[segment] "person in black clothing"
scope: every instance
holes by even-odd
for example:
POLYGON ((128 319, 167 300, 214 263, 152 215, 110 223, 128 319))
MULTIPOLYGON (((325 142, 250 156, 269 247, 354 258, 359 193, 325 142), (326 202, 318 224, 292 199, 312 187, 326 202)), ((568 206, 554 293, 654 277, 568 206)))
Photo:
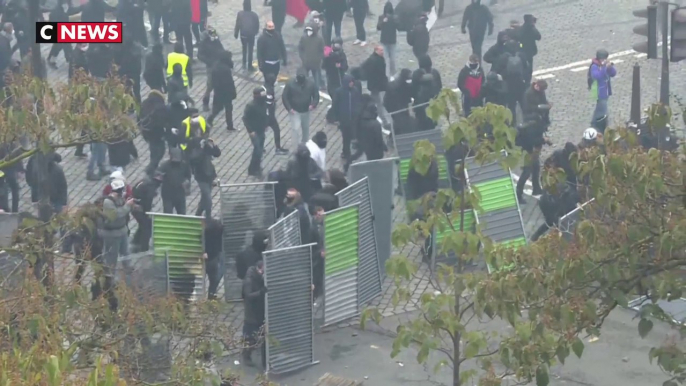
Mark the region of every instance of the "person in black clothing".
POLYGON ((379 16, 377 24, 377 30, 380 31, 380 37, 379 42, 383 47, 385 56, 388 66, 387 74, 390 78, 395 75, 396 69, 397 27, 397 20, 394 14, 394 9, 391 2, 387 2, 384 6, 383 14, 379 16))
POLYGON ((535 242, 551 228, 558 225, 560 219, 568 213, 574 210, 580 201, 579 194, 575 185, 571 185, 567 183, 562 183, 557 186, 545 190, 538 204, 541 211, 544 217, 544 222, 535 232, 531 237, 531 241, 535 242))
POLYGON ((351 154, 351 145, 352 141, 355 137, 356 129, 355 125, 356 119, 362 110, 362 94, 355 86, 353 76, 345 74, 343 78, 343 85, 337 90, 333 96, 331 111, 332 119, 339 123, 338 127, 341 132, 343 140, 342 158, 349 159, 351 154))
POLYGON ((286 208, 284 212, 284 216, 287 216, 294 212, 298 213, 301 238, 302 244, 305 245, 310 243, 311 231, 311 219, 307 204, 303 199, 300 192, 294 188, 290 188, 287 192, 285 200, 286 208))
POLYGON ((94 1, 89 1, 80 7, 81 15, 81 22, 105 22, 105 13, 111 13, 116 12, 116 7, 111 6, 103 0, 92 0, 94 1))
POLYGON ((167 112, 164 95, 160 91, 153 89, 142 103, 140 108, 139 123, 140 128, 143 138, 149 144, 150 162, 145 171, 148 176, 153 177, 165 153, 165 125, 167 112))
POLYGON ((257 57, 259 70, 264 74, 269 73, 274 74, 274 78, 275 80, 280 71, 281 61, 283 61, 283 65, 287 66, 287 56, 284 42, 280 33, 275 30, 274 22, 270 21, 266 23, 266 27, 264 31, 259 37, 257 41, 257 57))
POLYGON ((409 169, 407 177, 405 197, 408 201, 420 199, 422 197, 426 194, 438 192, 439 172, 438 165, 435 159, 433 159, 426 174, 420 174, 414 166, 416 162, 414 156, 410 163, 409 169))
POLYGON ((212 206, 212 188, 215 184, 217 176, 216 170, 211 159, 221 156, 221 151, 212 139, 204 139, 199 139, 198 152, 191 152, 190 161, 193 174, 200 190, 200 201, 194 216, 201 216, 204 212, 205 218, 211 218, 212 206))
POLYGON ((508 108, 512 111, 513 122, 516 122, 516 112, 517 104, 523 105, 522 99, 527 86, 525 79, 528 65, 526 57, 521 51, 519 42, 515 41, 509 41, 505 46, 505 51, 494 65, 492 69, 502 76, 507 85, 508 103, 508 108))
POLYGON ((6 176, 4 172, 0 170, 0 209, 1 213, 9 213, 10 211, 8 199, 8 189, 6 181, 6 176))
POLYGON ((148 46, 147 32, 144 24, 145 2, 141 0, 122 0, 118 2, 118 8, 117 17, 118 21, 122 22, 123 29, 128 34, 130 34, 132 39, 144 47, 148 46))
POLYGON ((115 62, 117 66, 119 77, 125 79, 126 86, 139 105, 141 101, 141 80, 143 48, 133 38, 132 34, 126 33, 123 39, 123 44, 119 46, 118 53, 115 58, 115 62))
POLYGON ((364 75, 367 80, 367 87, 376 105, 378 113, 384 125, 388 124, 386 109, 384 108, 381 93, 387 91, 388 82, 388 78, 386 74, 386 65, 384 57, 384 51, 383 47, 379 45, 365 62, 361 66, 364 75))
POLYGON ((108 44, 95 44, 89 47, 87 55, 88 63, 88 67, 91 75, 96 78, 103 79, 107 78, 110 74, 110 73, 114 59, 114 54, 110 45, 108 44))
MULTIPOLYGON (((181 102, 187 102, 191 100, 188 94, 188 87, 184 83, 182 72, 182 65, 177 63, 173 67, 173 71, 171 76, 167 80, 167 85, 168 99, 170 104, 175 104, 181 102)), ((189 82, 190 85, 190 79, 189 82)))
MULTIPOLYGON (((214 27, 208 26, 202 35, 202 37, 199 43, 198 54, 198 59, 205 64, 207 76, 206 85, 206 89, 202 99, 204 111, 209 111, 210 96, 213 89, 212 71, 219 60, 224 55, 225 50, 214 27)), ((231 60, 231 68, 233 68, 233 63, 231 60)), ((230 55, 229 59, 232 59, 230 55)))
POLYGON ((89 69, 87 53, 89 46, 88 44, 80 43, 76 45, 76 49, 70 54, 70 58, 68 72, 68 78, 71 82, 72 79, 78 71, 83 71, 86 75, 89 74, 89 69))
POLYGON ((275 153, 278 155, 288 155, 288 150, 281 147, 281 143, 280 128, 276 114, 276 100, 274 84, 275 80, 273 74, 266 74, 264 78, 266 94, 266 99, 268 118, 268 126, 272 129, 274 137, 275 153))
POLYGON ((206 270, 206 274, 209 282, 208 293, 208 300, 212 300, 216 299, 216 293, 221 280, 224 275, 224 259, 222 255, 223 243, 223 224, 218 220, 214 218, 210 218, 205 221, 204 226, 205 254, 204 254, 206 270))
MULTIPOLYGON (((432 130, 436 127, 436 123, 426 115, 426 110, 430 101, 439 94, 436 92, 435 87, 436 81, 433 73, 429 72, 426 72, 417 80, 418 88, 417 94, 414 100, 414 112, 418 131, 432 130)), ((413 79, 413 86, 415 82, 413 79)))
POLYGON ((312 223, 310 239, 311 242, 316 244, 312 249, 311 260, 312 258, 312 281, 314 286, 313 299, 315 300, 324 294, 324 261, 325 257, 324 242, 324 227, 325 209, 320 206, 314 206, 312 211, 312 223))
POLYGON ((211 126, 216 116, 224 110, 227 130, 231 131, 235 130, 233 123, 233 101, 237 96, 235 85, 232 72, 233 65, 231 52, 223 51, 220 55, 212 70, 212 83, 211 87, 214 91, 214 97, 212 105, 212 112, 208 119, 208 122, 211 126))
POLYGON ((112 142, 107 144, 108 149, 109 161, 110 166, 114 168, 120 168, 124 171, 133 158, 138 159, 138 153, 132 139, 125 137, 113 140, 112 142))
POLYGON ((523 112, 525 123, 518 128, 517 141, 517 145, 522 147, 528 154, 527 164, 523 167, 521 176, 518 181, 516 190, 518 199, 522 203, 526 203, 523 198, 523 190, 527 180, 532 177, 533 195, 539 195, 543 193, 540 184, 540 152, 543 145, 551 142, 544 136, 550 122, 549 117, 549 112, 550 106, 545 95, 548 83, 544 80, 538 80, 532 84, 531 88, 526 93, 524 97, 523 112))
POLYGON ((170 214, 175 210, 178 215, 186 215, 186 192, 190 193, 190 186, 191 170, 187 163, 183 160, 183 153, 181 149, 176 147, 169 150, 169 159, 161 164, 158 170, 162 176, 161 195, 163 206, 163 212, 170 214))
POLYGON ((145 62, 145 66, 143 74, 143 78, 151 90, 158 90, 162 92, 166 92, 166 82, 165 77, 166 68, 162 44, 155 43, 152 48, 151 52, 146 55, 145 62))
POLYGON ((500 57, 505 51, 505 45, 509 39, 503 34, 498 34, 497 39, 495 44, 489 48, 483 56, 483 62, 488 63, 492 65, 490 71, 494 71, 494 67, 500 57))
POLYGON ((562 169, 565 173, 567 183, 574 186, 577 186, 577 175, 571 164, 570 157, 573 153, 577 153, 579 149, 573 142, 567 142, 562 149, 555 150, 551 156, 544 162, 545 168, 557 168, 562 169))
POLYGON ((234 32, 234 38, 238 39, 240 37, 242 48, 242 68, 251 72, 255 70, 253 67, 253 51, 256 37, 259 32, 259 20, 258 16, 251 8, 251 4, 250 0, 244 0, 243 5, 243 10, 238 12, 234 32))
POLYGON ((366 32, 364 26, 364 21, 366 17, 369 10, 369 5, 367 0, 352 0, 350 1, 353 12, 353 16, 356 32, 356 41, 352 44, 357 44, 366 45, 366 32))
POLYGON ((501 75, 493 71, 492 71, 487 74, 485 84, 483 85, 482 94, 484 98, 485 103, 491 103, 503 106, 507 106, 507 87, 501 75))
POLYGON ((430 55, 424 55, 418 59, 419 68, 412 73, 412 81, 411 83, 413 91, 413 98, 418 99, 420 89, 422 85, 421 79, 424 75, 429 74, 433 75, 433 81, 431 89, 431 93, 432 95, 430 99, 436 96, 442 88, 442 80, 440 72, 434 68, 430 55))
POLYGON ((506 29, 498 33, 497 38, 498 41, 502 41, 506 43, 510 41, 520 42, 520 34, 519 36, 520 28, 520 24, 518 20, 510 20, 510 26, 506 29))
POLYGON ((351 164, 356 160, 364 153, 367 161, 378 160, 384 158, 384 153, 388 150, 384 141, 382 127, 377 119, 378 115, 376 106, 371 98, 367 95, 362 95, 363 108, 357 124, 357 133, 358 145, 356 153, 346 162, 345 168, 346 172, 351 164))
POLYGON ((324 14, 326 21, 324 37, 330 39, 327 43, 332 41, 333 36, 332 31, 335 35, 335 37, 341 38, 341 28, 343 17, 348 8, 347 0, 323 0, 324 14))
POLYGON ((391 115, 393 127, 393 132, 395 135, 413 132, 407 124, 412 118, 408 108, 412 102, 413 95, 412 80, 411 78, 412 74, 411 70, 403 68, 397 78, 389 83, 387 91, 384 96, 384 106, 387 112, 391 115))
MULTIPOLYGON (((70 1, 66 0, 59 0, 57 5, 49 12, 49 22, 68 22, 71 15, 78 13, 78 9, 73 9, 70 4, 70 1)), ((55 58, 59 55, 60 51, 64 50, 64 57, 67 62, 71 61, 72 49, 71 44, 65 43, 60 44, 55 42, 52 46, 47 58, 47 62, 51 67, 56 68, 55 58)))
POLYGON ((168 44, 169 42, 169 35, 172 30, 172 27, 170 22, 169 7, 169 0, 146 0, 149 18, 149 22, 151 26, 151 35, 154 43, 160 43, 160 34, 159 36, 160 23, 163 27, 163 43, 168 44))
POLYGON ((337 37, 333 39, 332 50, 329 55, 324 57, 322 65, 323 68, 326 73, 326 79, 327 91, 331 97, 341 85, 344 76, 348 70, 348 64, 347 57, 343 49, 343 42, 341 38, 337 37))
POLYGON ((244 302, 244 313, 243 336, 245 346, 242 351, 242 358, 244 363, 249 366, 255 366, 251 359, 252 350, 257 346, 262 345, 262 364, 266 369, 266 363, 265 346, 263 340, 265 316, 265 294, 268 292, 263 279, 264 269, 263 261, 259 261, 257 265, 249 268, 243 281, 242 291, 242 295, 244 302))
POLYGON ((472 0, 471 4, 466 7, 463 16, 461 28, 462 33, 465 34, 468 27, 472 51, 472 53, 481 59, 482 53, 482 47, 484 38, 488 28, 488 36, 492 35, 493 31, 493 18, 489 8, 485 5, 481 4, 481 0, 472 0))
POLYGON ((49 195, 51 204, 53 208, 53 212, 57 214, 61 213, 68 203, 68 186, 66 177, 62 167, 60 164, 61 160, 61 156, 59 154, 55 153, 48 165, 47 171, 50 187, 49 195))
POLYGON ((473 107, 478 107, 483 106, 483 100, 482 87, 485 81, 485 77, 479 62, 479 58, 476 54, 472 54, 469 59, 469 62, 463 67, 458 76, 457 85, 458 89, 461 91, 462 97, 463 112, 465 117, 469 116, 473 107))
POLYGON ((526 14, 524 17, 524 24, 519 29, 518 37, 522 47, 522 52, 527 56, 528 65, 525 76, 525 80, 527 84, 531 82, 533 69, 533 59, 538 53, 537 43, 536 42, 541 40, 541 35, 536 26, 537 18, 530 14, 526 14))
POLYGON ((295 155, 288 163, 286 169, 286 173, 288 180, 288 186, 290 190, 292 188, 298 191, 302 201, 308 202, 313 193, 321 187, 321 172, 314 160, 312 160, 310 151, 305 144, 300 144, 297 148, 295 155))
POLYGON ((152 211, 153 207, 153 201, 157 195, 157 191, 163 179, 162 175, 158 174, 153 177, 147 177, 133 186, 133 197, 136 204, 131 210, 131 214, 138 224, 137 229, 133 237, 132 242, 135 252, 144 252, 149 250, 150 246, 150 240, 152 236, 152 219, 146 214, 152 211))
POLYGON ((193 39, 191 31, 191 18, 192 14, 191 7, 191 2, 186 0, 172 0, 170 10, 170 21, 172 26, 174 27, 177 43, 184 47, 185 43, 185 49, 184 51, 192 60, 193 56, 193 45, 192 41, 193 39))
MULTIPOLYGON (((16 214, 19 210, 20 188, 19 181, 19 175, 25 172, 22 159, 21 160, 1 170, 5 176, 4 180, 6 185, 10 190, 12 197, 11 212, 16 214)), ((18 155, 16 151, 23 151, 21 147, 16 142, 3 145, 0 149, 0 159, 8 160, 14 158, 18 155)), ((9 208, 6 212, 10 212, 9 208)))
POLYGON ((244 247, 236 256, 236 269, 237 277, 242 280, 245 279, 247 273, 250 267, 256 266, 258 262, 263 259, 262 253, 267 250, 269 239, 269 233, 265 230, 257 230, 253 232, 252 243, 244 247))
POLYGON ((265 131, 270 121, 267 109, 267 96, 265 87, 258 87, 253 90, 253 100, 246 105, 243 116, 243 122, 249 134, 253 149, 250 163, 248 169, 248 175, 261 178, 262 174, 261 161, 264 148, 265 136, 265 131))
POLYGON ((427 15, 422 15, 415 23, 411 31, 407 32, 407 42, 412 48, 413 53, 418 60, 428 53, 430 42, 430 35, 427 26, 427 15))
POLYGON ((286 0, 271 0, 270 5, 272 9, 271 12, 273 23, 275 27, 276 32, 280 35, 282 32, 282 28, 285 22, 286 14, 286 0))

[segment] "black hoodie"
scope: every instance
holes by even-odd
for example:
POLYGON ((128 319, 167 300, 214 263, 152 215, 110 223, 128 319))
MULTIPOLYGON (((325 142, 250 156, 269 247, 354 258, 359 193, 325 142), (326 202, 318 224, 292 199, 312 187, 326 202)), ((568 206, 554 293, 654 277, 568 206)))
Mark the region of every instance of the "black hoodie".
POLYGON ((417 22, 414 25, 413 29, 407 33, 407 42, 412 48, 414 54, 418 57, 425 55, 428 51, 430 43, 430 36, 429 31, 426 24, 427 20, 426 16, 421 16, 417 22))
POLYGON ((166 91, 165 66, 165 61, 163 51, 163 46, 160 44, 155 44, 152 49, 151 52, 146 55, 145 62, 145 66, 143 74, 143 78, 151 89, 157 89, 162 91, 166 91))
POLYGON ((413 91, 412 84, 406 81, 411 81, 412 72, 408 69, 402 69, 398 77, 389 83, 387 91, 384 96, 384 108, 390 113, 405 109, 407 109, 413 96, 413 91))
POLYGON ((388 79, 386 75, 386 65, 384 57, 379 55, 375 52, 370 55, 370 56, 361 66, 364 78, 367 80, 367 87, 370 92, 381 92, 386 91, 388 84, 388 79))
POLYGON ((357 134, 358 142, 361 146, 361 149, 365 154, 367 161, 382 159, 387 148, 383 138, 382 126, 377 119, 378 115, 377 108, 373 101, 370 97, 366 102, 360 117, 357 134))
POLYGON ((263 230, 258 230, 254 232, 251 245, 246 246, 243 250, 236 255, 236 269, 237 277, 241 279, 245 279, 248 269, 256 265, 258 261, 262 260, 262 253, 267 249, 269 236, 267 232, 263 230))
POLYGON ((205 248, 205 252, 210 262, 220 257, 223 247, 223 226, 221 222, 215 219, 206 220, 206 224, 204 232, 205 248))
POLYGON ((472 3, 465 8, 461 28, 463 32, 468 27, 470 34, 475 35, 484 36, 488 27, 489 36, 493 31, 493 20, 492 15, 487 6, 473 0, 472 3))
POLYGON ((217 62, 212 69, 212 88, 214 91, 214 98, 226 102, 236 100, 237 94, 232 72, 233 65, 231 52, 226 51, 222 51, 217 62))
POLYGON ((162 199, 173 199, 185 195, 184 183, 191 180, 191 170, 188 164, 183 159, 183 153, 181 149, 177 148, 171 148, 169 151, 169 155, 170 159, 163 162, 157 171, 162 175, 161 195, 162 199))
POLYGON ((285 66, 287 62, 287 55, 284 42, 280 34, 276 31, 269 31, 265 29, 264 31, 257 40, 256 53, 259 68, 263 68, 265 61, 277 61, 282 60, 285 66))
POLYGON ((330 54, 324 57, 322 66, 326 73, 328 89, 333 91, 342 85, 342 79, 348 70, 348 64, 347 57, 342 48, 343 43, 341 38, 336 37, 332 41, 333 45, 340 45, 340 48, 334 48, 330 54))
POLYGON ((379 16, 377 26, 377 30, 380 31, 380 43, 384 45, 395 45, 397 42, 397 21, 395 16, 393 7, 392 3, 388 2, 384 5, 383 15, 379 16))
POLYGON ((442 88, 442 79, 440 74, 437 70, 432 68, 432 61, 429 55, 425 55, 419 59, 419 68, 413 72, 412 77, 413 97, 417 99, 420 88, 422 84, 421 79, 427 74, 431 74, 433 78, 433 96, 437 96, 442 88))
POLYGON ((142 135, 145 140, 149 142, 160 142, 164 141, 165 129, 165 124, 167 121, 167 110, 164 97, 158 90, 152 90, 141 104, 139 118, 139 124, 142 135))

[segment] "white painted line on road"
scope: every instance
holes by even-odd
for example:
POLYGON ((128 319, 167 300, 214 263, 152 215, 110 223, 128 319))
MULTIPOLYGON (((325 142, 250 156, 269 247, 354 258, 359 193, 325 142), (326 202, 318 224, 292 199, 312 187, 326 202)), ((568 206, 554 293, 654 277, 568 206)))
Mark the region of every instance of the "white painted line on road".
POLYGON ((634 56, 636 58, 643 58, 647 57, 647 54, 643 53, 641 53, 634 56))
POLYGON ((569 71, 573 72, 579 72, 583 71, 588 70, 589 67, 587 66, 583 66, 585 67, 580 67, 574 68, 569 71))
MULTIPOLYGON (((552 72, 574 68, 584 65, 589 66, 591 59, 584 60, 575 62, 560 66, 543 69, 538 70, 533 72, 533 75, 536 76, 552 72)), ((609 55, 609 59, 611 59, 637 53, 633 50, 626 50, 609 55)))
POLYGON ((545 75, 537 76, 536 79, 540 80, 551 79, 549 78, 553 78, 556 76, 553 74, 543 74, 545 75))
POLYGON ((621 59, 617 60, 612 61, 613 64, 623 63, 625 61, 621 59))

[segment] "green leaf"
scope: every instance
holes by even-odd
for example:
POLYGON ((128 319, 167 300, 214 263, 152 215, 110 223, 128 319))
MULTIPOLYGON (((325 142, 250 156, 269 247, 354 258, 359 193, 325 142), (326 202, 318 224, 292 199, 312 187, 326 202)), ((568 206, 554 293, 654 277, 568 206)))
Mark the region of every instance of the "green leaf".
POLYGON ((581 358, 582 355, 585 347, 583 342, 578 336, 572 344, 571 347, 573 351, 578 358, 581 358))
POLYGON ((547 386, 549 383, 549 377, 548 370, 546 366, 540 366, 536 371, 536 386, 547 386))
POLYGON ((557 348, 556 352, 556 356, 559 362, 564 365, 566 359, 569 355, 569 351, 567 347, 566 346, 561 344, 557 348))
POLYGON ((619 306, 624 307, 628 307, 628 301, 625 295, 622 291, 615 289, 613 290, 612 290, 610 294, 613 299, 619 306))
POLYGON ((505 347, 504 346, 501 350, 500 355, 500 360, 503 365, 509 368, 511 364, 510 359, 510 353, 509 348, 505 347))
POLYGON ((479 354, 480 348, 478 342, 469 342, 466 347, 464 351, 464 356, 466 359, 470 359, 474 357, 479 354))
POLYGON ((638 328, 639 334, 641 338, 645 338, 652 329, 653 327, 653 323, 651 320, 647 319, 641 319, 639 323, 638 324, 638 328))

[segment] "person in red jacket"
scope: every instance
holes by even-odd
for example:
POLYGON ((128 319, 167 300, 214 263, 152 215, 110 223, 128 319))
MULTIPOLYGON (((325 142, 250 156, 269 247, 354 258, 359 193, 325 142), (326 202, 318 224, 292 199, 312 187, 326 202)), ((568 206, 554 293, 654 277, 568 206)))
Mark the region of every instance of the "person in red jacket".
POLYGON ((111 182, 115 180, 121 180, 126 183, 125 188, 124 199, 131 197, 133 197, 133 193, 132 186, 126 182, 126 180, 122 172, 117 170, 111 173, 109 180, 103 190, 103 197, 110 195, 112 191, 111 182))
POLYGON ((192 27, 191 27, 193 35, 194 35, 196 44, 198 44, 201 40, 201 35, 205 30, 207 22, 208 12, 208 0, 191 0, 191 17, 192 27))

